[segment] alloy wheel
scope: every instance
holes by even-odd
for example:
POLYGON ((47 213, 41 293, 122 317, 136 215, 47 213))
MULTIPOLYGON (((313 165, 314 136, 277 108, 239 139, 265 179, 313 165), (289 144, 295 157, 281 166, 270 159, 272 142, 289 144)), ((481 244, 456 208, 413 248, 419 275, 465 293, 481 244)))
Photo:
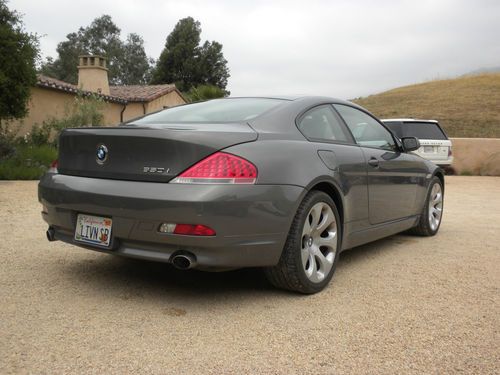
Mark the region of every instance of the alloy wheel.
POLYGON ((310 210, 305 221, 302 233, 301 252, 302 265, 307 278, 312 282, 317 283, 321 282, 329 273, 333 266, 337 249, 337 236, 338 236, 336 219, 332 209, 326 202, 317 202, 310 210))
POLYGON ((442 214, 443 202, 443 198, 442 189, 439 183, 435 183, 431 190, 431 194, 429 198, 429 202, 428 217, 430 227, 432 231, 437 230, 441 220, 442 214))

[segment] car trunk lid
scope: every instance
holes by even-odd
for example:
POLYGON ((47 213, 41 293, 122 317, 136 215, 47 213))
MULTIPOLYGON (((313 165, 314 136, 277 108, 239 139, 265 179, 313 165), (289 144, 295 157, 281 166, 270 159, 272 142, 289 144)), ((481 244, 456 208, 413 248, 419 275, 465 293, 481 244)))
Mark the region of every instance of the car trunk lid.
POLYGON ((197 162, 217 151, 236 144, 255 141, 258 135, 248 124, 184 124, 180 125, 170 124, 151 127, 126 126, 112 127, 75 128, 63 130, 59 140, 59 158, 58 171, 62 174, 100 178, 145 181, 167 182, 197 162), (101 161, 97 154, 99 149, 101 157, 105 154, 101 161))

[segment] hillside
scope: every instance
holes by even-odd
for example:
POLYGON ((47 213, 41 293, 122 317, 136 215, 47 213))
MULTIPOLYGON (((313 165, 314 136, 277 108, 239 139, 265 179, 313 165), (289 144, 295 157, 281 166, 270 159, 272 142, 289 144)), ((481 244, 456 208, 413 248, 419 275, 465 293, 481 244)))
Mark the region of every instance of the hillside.
POLYGON ((352 101, 368 109, 380 118, 411 117, 415 118, 434 119, 438 120, 450 137, 489 137, 500 138, 500 73, 465 76, 453 79, 431 81, 425 83, 402 87, 352 101))
POLYGON ((472 75, 485 74, 489 74, 500 73, 500 66, 497 66, 493 67, 485 67, 477 69, 474 70, 468 73, 464 74, 464 76, 472 75))

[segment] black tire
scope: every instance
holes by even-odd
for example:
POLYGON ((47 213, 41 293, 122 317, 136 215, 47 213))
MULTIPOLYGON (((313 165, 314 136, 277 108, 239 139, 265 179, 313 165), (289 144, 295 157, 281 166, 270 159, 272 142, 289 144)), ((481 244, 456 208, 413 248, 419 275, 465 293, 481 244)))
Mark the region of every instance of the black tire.
POLYGON ((266 276, 270 283, 279 288, 306 294, 311 294, 319 292, 329 283, 334 273, 337 264, 340 251, 342 234, 342 225, 336 205, 329 195, 323 192, 317 191, 311 191, 306 196, 301 203, 295 216, 278 264, 265 270, 266 276), (336 245, 336 249, 333 260, 333 264, 329 272, 321 282, 312 282, 307 276, 301 258, 302 239, 302 234, 306 219, 309 220, 308 216, 313 206, 319 202, 325 203, 330 207, 334 214, 337 228, 336 245))
POLYGON ((419 220, 418 224, 413 228, 409 230, 410 234, 421 236, 434 236, 438 231, 442 221, 442 213, 437 227, 432 228, 429 218, 430 202, 433 189, 434 185, 438 184, 441 188, 442 200, 441 210, 444 208, 444 192, 443 185, 441 181, 438 177, 434 176, 430 182, 427 194, 422 213, 419 220))

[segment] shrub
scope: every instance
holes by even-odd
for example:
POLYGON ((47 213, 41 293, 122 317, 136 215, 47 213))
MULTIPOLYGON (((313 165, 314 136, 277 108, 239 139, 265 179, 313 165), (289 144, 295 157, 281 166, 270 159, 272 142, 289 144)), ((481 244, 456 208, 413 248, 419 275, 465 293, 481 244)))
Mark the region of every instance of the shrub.
POLYGON ((13 154, 16 150, 14 146, 14 140, 10 135, 7 129, 7 127, 4 128, 4 127, 0 125, 0 160, 7 158, 13 154))
POLYGON ((39 145, 41 146, 17 144, 15 153, 8 158, 6 158, 0 162, 0 180, 25 180, 38 179, 46 172, 52 161, 57 158, 57 149, 49 145, 39 145))
POLYGON ((31 132, 25 135, 20 141, 26 144, 39 146, 42 145, 48 145, 57 146, 57 141, 62 130, 69 127, 100 126, 103 122, 103 116, 102 111, 104 104, 103 99, 98 96, 93 94, 85 96, 81 93, 76 96, 72 106, 66 109, 66 116, 58 119, 54 118, 44 121, 41 125, 35 124, 32 128, 31 132))
POLYGON ((15 136, 16 132, 12 132, 12 130, 6 125, 2 125, 0 122, 0 160, 10 157, 15 151, 15 146, 14 148, 15 140, 15 136))
POLYGON ((33 126, 30 133, 28 133, 23 137, 24 143, 37 146, 46 145, 50 143, 51 134, 52 132, 52 128, 51 124, 44 122, 41 126, 37 124, 33 126))
POLYGON ((61 131, 68 127, 97 126, 102 124, 103 119, 102 110, 105 102, 96 95, 85 95, 81 94, 77 95, 73 104, 66 112, 66 116, 60 120, 54 118, 44 122, 40 125, 36 124, 32 127, 31 131, 22 137, 17 137, 18 131, 0 124, 0 180, 7 179, 39 179, 57 157, 57 142, 61 131))
POLYGON ((66 120, 66 127, 101 126, 103 122, 104 117, 102 113, 104 106, 104 100, 100 96, 93 94, 85 96, 79 93, 75 99, 75 103, 71 114, 66 120))
POLYGON ((12 155, 15 151, 15 149, 13 145, 8 140, 1 136, 0 137, 0 160, 7 158, 12 155))

